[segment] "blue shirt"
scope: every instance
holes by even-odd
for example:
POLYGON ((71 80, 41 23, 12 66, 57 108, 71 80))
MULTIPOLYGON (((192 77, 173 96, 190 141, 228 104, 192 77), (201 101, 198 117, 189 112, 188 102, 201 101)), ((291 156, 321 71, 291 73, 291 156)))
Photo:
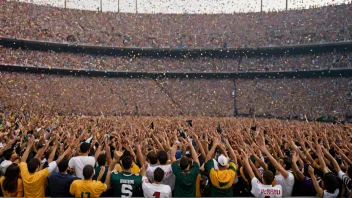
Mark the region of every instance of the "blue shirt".
POLYGON ((52 197, 72 197, 72 196, 69 191, 70 190, 70 186, 73 181, 80 178, 72 176, 71 175, 57 172, 52 172, 48 178, 49 183, 50 195, 52 197))

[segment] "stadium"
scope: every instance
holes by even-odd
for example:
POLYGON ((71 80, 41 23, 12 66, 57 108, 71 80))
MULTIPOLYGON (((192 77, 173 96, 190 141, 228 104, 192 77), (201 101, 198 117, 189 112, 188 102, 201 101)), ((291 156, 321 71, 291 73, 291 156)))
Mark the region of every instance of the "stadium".
POLYGON ((352 161, 352 127, 350 123, 352 109, 352 1, 255 0, 243 1, 222 1, 106 0, 94 1, 60 0, 0 1, 0 176, 2 196, 48 197, 221 197, 350 197, 352 185, 350 177, 352 161))

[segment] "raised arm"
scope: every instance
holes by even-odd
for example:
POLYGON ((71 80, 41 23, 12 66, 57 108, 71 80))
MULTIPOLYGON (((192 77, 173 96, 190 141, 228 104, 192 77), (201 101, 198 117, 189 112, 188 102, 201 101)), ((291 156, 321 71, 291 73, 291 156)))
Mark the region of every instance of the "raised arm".
POLYGON ((311 166, 309 166, 308 170, 312 180, 314 188, 317 193, 318 197, 323 197, 323 189, 320 187, 314 174, 314 168, 311 166))
POLYGON ((26 162, 26 161, 31 150, 34 144, 34 142, 33 138, 28 138, 27 146, 26 150, 22 156, 21 158, 21 162, 26 162))
POLYGON ((251 167, 249 163, 249 156, 242 150, 241 150, 243 161, 244 164, 243 164, 251 180, 255 177, 255 176, 251 167))
POLYGON ((235 160, 236 165, 237 163, 237 158, 232 147, 229 142, 228 139, 225 139, 226 147, 229 152, 230 157, 234 162, 235 160))
POLYGON ((263 153, 267 156, 269 160, 273 165, 276 169, 277 170, 282 174, 285 179, 287 179, 289 177, 289 173, 280 165, 281 164, 277 162, 267 149, 265 145, 264 137, 262 135, 260 138, 259 137, 257 142, 259 145, 259 147, 263 153))

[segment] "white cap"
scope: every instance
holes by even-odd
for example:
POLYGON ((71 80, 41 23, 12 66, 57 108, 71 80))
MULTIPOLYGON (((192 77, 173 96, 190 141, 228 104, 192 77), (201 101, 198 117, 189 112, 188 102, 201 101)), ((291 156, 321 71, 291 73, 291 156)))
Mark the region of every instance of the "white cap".
POLYGON ((218 163, 222 166, 227 166, 228 162, 227 156, 226 158, 224 155, 220 155, 218 158, 218 163))

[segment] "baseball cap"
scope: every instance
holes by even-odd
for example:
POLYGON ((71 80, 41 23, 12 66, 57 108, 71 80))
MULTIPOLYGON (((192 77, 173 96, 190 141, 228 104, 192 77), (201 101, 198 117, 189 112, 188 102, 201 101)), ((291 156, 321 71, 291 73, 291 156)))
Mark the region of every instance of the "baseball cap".
POLYGON ((223 156, 225 155, 220 155, 218 158, 218 163, 222 166, 226 166, 228 164, 228 160, 227 157, 223 156))

